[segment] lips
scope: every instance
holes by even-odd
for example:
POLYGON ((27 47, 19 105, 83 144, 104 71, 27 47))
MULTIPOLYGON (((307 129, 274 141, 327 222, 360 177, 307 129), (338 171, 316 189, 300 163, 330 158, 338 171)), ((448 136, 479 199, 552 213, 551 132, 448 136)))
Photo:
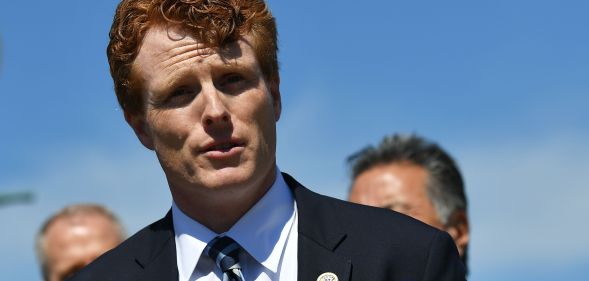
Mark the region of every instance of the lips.
POLYGON ((235 143, 225 143, 223 144, 213 145, 205 150, 205 152, 214 151, 218 151, 225 152, 230 150, 231 148, 236 147, 239 145, 235 143))
POLYGON ((201 151, 202 153, 213 152, 220 152, 222 153, 231 151, 233 148, 242 147, 245 145, 242 141, 231 139, 233 140, 221 141, 213 141, 206 144, 201 151))

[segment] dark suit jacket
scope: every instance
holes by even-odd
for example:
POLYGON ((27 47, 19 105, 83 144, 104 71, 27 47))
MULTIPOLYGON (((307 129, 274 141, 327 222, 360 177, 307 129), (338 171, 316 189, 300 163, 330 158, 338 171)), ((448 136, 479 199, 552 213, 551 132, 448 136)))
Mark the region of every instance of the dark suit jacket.
MULTIPOLYGON (((459 259, 455 245, 447 233, 438 230, 411 218, 392 211, 354 204, 320 195, 308 190, 285 173, 284 178, 293 192, 298 207, 298 281, 316 281, 319 275, 326 272, 336 273, 340 281, 371 281, 375 280, 400 281, 454 281, 465 280, 464 267, 459 259)), ((105 254, 78 273, 70 281, 167 281, 178 280, 173 223, 170 211, 164 218, 143 229, 116 248, 105 254)))

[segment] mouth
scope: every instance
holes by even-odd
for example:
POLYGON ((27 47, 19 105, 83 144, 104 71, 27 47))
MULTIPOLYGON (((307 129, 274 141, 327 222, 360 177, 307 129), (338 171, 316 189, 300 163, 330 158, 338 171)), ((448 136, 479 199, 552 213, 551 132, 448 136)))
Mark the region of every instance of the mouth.
POLYGON ((201 152, 205 154, 210 154, 212 153, 217 154, 221 153, 222 154, 228 153, 235 150, 245 147, 245 143, 241 141, 235 140, 231 139, 233 140, 221 141, 214 141, 209 143, 205 145, 201 152))
POLYGON ((205 148, 205 152, 215 151, 226 152, 232 149, 232 148, 241 146, 240 144, 236 143, 223 143, 221 144, 216 144, 212 145, 206 149, 205 148))

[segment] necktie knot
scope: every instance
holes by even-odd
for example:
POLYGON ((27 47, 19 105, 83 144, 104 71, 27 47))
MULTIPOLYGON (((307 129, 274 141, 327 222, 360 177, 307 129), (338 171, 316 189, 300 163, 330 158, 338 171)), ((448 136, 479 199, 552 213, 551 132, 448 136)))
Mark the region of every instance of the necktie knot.
MULTIPOLYGON (((239 275, 237 277, 241 278, 241 267, 239 263, 238 257, 241 246, 231 238, 226 236, 217 236, 212 240, 208 243, 204 251, 205 254, 213 259, 218 267, 223 271, 224 275, 224 279, 232 275, 239 275)), ((243 279, 233 278, 235 279, 229 278, 229 280, 243 280, 243 279)))

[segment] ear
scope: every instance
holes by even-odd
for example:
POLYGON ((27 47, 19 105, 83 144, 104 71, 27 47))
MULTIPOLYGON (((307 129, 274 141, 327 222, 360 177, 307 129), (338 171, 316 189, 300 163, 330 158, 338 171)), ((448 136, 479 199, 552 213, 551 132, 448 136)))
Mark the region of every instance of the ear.
POLYGON ((454 240, 458 249, 460 256, 463 256, 466 248, 469 242, 469 224, 468 217, 465 211, 461 210, 462 211, 458 211, 451 216, 448 226, 447 225, 446 230, 454 240))
POLYGON ((280 83, 280 79, 278 75, 277 74, 275 78, 269 80, 269 87, 270 93, 272 97, 274 110, 275 117, 275 121, 278 121, 280 118, 282 106, 281 104, 280 83))
POLYGON ((150 129, 147 124, 145 120, 145 114, 135 114, 135 115, 125 112, 124 115, 127 122, 131 127, 134 131, 140 142, 147 148, 154 151, 154 146, 152 137, 150 129))

